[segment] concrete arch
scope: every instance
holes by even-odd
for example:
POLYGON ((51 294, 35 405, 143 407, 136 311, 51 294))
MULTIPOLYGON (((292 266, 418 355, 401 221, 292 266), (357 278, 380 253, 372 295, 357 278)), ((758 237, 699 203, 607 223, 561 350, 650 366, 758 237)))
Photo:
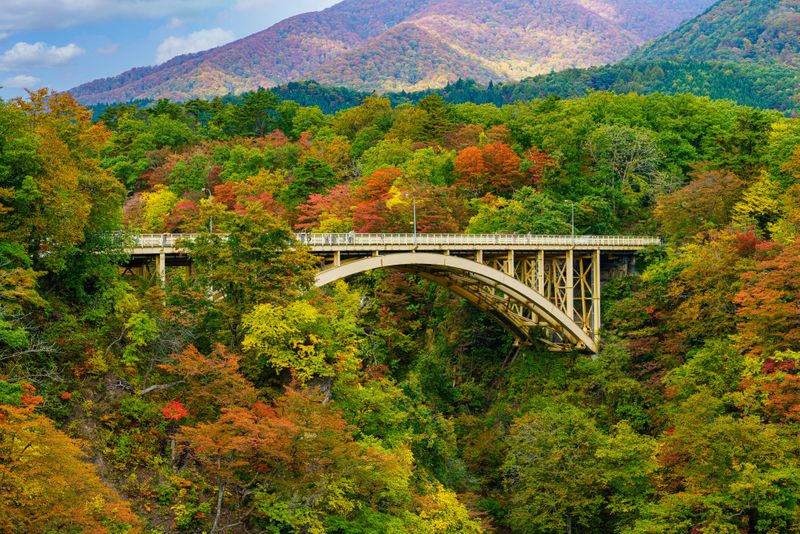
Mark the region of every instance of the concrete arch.
POLYGON ((316 277, 316 286, 321 287, 356 274, 378 269, 390 269, 416 273, 447 288, 492 315, 521 341, 531 340, 527 327, 542 326, 552 329, 576 347, 598 353, 598 343, 574 321, 544 296, 511 276, 489 266, 456 256, 427 253, 397 253, 354 260, 322 271, 316 277), (524 307, 534 320, 526 319, 514 311, 515 306, 518 310, 524 307), (485 298, 489 294, 488 289, 495 297, 485 298), (502 297, 496 296, 499 291, 502 297))

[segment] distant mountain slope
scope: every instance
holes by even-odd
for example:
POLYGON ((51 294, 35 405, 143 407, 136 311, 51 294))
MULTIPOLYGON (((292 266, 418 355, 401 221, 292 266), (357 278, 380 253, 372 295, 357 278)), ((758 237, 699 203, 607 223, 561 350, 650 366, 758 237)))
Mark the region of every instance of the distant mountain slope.
POLYGON ((133 69, 120 75, 87 83, 69 91, 83 103, 118 102, 140 99, 168 98, 176 100, 217 96, 276 85, 290 80, 303 79, 310 70, 370 40, 435 0, 345 0, 323 11, 303 14, 281 21, 268 29, 221 47, 199 53, 180 56, 158 66, 133 69))
MULTIPOLYGON (((621 94, 634 92, 641 94, 663 93, 672 95, 684 93, 720 99, 732 100, 742 105, 793 113, 800 109, 800 70, 779 66, 764 66, 727 62, 704 62, 660 60, 625 62, 615 65, 569 70, 530 78, 517 83, 505 84, 495 87, 494 92, 500 95, 500 103, 554 96, 565 98, 576 98, 585 96, 589 91, 610 91, 621 94)), ((451 101, 459 101, 454 92, 450 96, 451 101)))
POLYGON ((674 31, 662 36, 633 54, 631 59, 682 58, 703 61, 753 61, 761 63, 774 63, 792 67, 800 67, 800 2, 796 0, 722 0, 703 14, 684 23, 674 31))
POLYGON ((354 87, 363 90, 389 91, 406 89, 415 90, 442 86, 451 81, 453 72, 460 72, 466 77, 482 80, 494 78, 496 72, 489 66, 485 66, 444 43, 433 33, 410 23, 404 23, 385 32, 369 44, 336 58, 310 73, 310 78, 327 85, 354 87))
POLYGON ((159 66, 134 69, 115 77, 90 82, 70 91, 81 103, 116 102, 147 98, 169 98, 176 100, 224 95, 306 79, 364 89, 394 90, 439 87, 459 78, 470 77, 484 82, 514 80, 559 69, 603 64, 619 60, 643 42, 677 26, 682 20, 705 10, 714 0, 675 0, 669 3, 656 0, 346 0, 326 10, 295 16, 261 32, 213 50, 175 58, 159 66))
POLYGON ((383 33, 370 42, 312 71, 310 77, 322 83, 388 91, 402 89, 415 90, 442 86, 459 76, 483 81, 520 79, 533 75, 576 66, 603 63, 626 50, 634 48, 641 39, 575 2, 505 2, 502 10, 491 0, 444 0, 432 5, 407 21, 383 33), (536 31, 530 31, 533 22, 536 31))

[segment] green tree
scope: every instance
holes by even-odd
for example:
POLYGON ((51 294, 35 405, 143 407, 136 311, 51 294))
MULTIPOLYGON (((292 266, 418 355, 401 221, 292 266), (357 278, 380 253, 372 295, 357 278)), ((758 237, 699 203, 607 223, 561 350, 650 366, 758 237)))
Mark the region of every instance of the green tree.
POLYGON ((204 154, 196 154, 190 158, 188 162, 180 161, 176 164, 169 176, 168 181, 169 187, 171 191, 180 196, 187 192, 199 192, 208 185, 207 176, 210 170, 210 160, 204 154))
POLYGON ((566 532, 570 534, 580 528, 594 528, 601 509, 603 474, 598 462, 597 453, 605 438, 588 415, 574 406, 545 406, 514 421, 508 443, 508 452, 502 468, 509 504, 508 524, 517 532, 566 532))
POLYGON ((278 109, 280 102, 277 95, 260 87, 257 91, 248 93, 243 96, 240 104, 235 107, 235 111, 233 116, 235 132, 244 135, 261 137, 277 128, 278 124, 278 109))
POLYGON ((647 193, 658 175, 664 157, 657 145, 654 133, 645 129, 611 125, 604 125, 594 131, 587 141, 586 150, 595 163, 604 183, 612 191, 619 191, 628 197, 642 197, 647 193))
POLYGON ((479 234, 506 233, 556 235, 569 235, 571 231, 570 212, 570 204, 559 202, 548 195, 529 187, 525 187, 516 191, 511 200, 489 196, 476 203, 479 212, 470 220, 467 232, 479 234))
POLYGON ((216 340, 225 340, 230 346, 237 347, 242 341, 241 317, 256 305, 267 303, 285 304, 297 297, 311 285, 316 268, 316 260, 305 248, 297 247, 288 225, 267 211, 260 203, 245 203, 241 212, 219 211, 215 221, 220 231, 230 233, 227 237, 217 234, 203 235, 188 246, 196 268, 194 281, 199 287, 217 294, 209 326, 220 330, 208 333, 216 340))
POLYGON ((726 413, 725 404, 705 391, 700 391, 682 403, 658 449, 660 499, 644 509, 642 516, 627 532, 658 532, 677 533, 699 529, 711 532, 739 532, 745 530, 760 532, 790 532, 798 525, 798 463, 794 456, 796 448, 795 437, 786 434, 779 426, 764 423, 757 417, 726 413))
POLYGON ((637 519, 643 509, 656 495, 656 489, 652 481, 659 465, 653 457, 657 448, 657 441, 651 437, 637 434, 625 420, 616 425, 608 439, 598 449, 596 453, 602 480, 607 492, 606 505, 608 511, 615 520, 617 530, 637 519))
POLYGON ((301 385, 315 378, 324 378, 333 376, 338 368, 352 363, 359 348, 354 317, 338 309, 321 310, 306 301, 296 301, 280 307, 268 303, 258 305, 242 319, 246 334, 243 341, 243 349, 255 356, 255 374, 264 375, 265 368, 271 367, 276 371, 291 370, 293 376, 301 385))

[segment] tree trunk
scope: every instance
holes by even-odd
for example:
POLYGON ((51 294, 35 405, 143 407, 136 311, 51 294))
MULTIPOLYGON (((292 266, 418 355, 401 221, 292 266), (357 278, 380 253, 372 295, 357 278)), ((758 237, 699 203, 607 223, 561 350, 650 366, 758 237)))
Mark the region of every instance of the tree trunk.
POLYGON ((216 513, 214 522, 211 530, 211 534, 215 533, 217 529, 221 513, 221 509, 224 492, 224 486, 220 485, 218 491, 218 495, 216 513))

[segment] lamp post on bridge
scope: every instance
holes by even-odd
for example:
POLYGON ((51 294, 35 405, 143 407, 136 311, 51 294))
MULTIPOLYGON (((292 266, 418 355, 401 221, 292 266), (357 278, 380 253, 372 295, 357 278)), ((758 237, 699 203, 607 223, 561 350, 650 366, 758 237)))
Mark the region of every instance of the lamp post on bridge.
POLYGON ((565 202, 569 202, 571 205, 571 241, 573 248, 575 244, 575 218, 574 201, 568 200, 563 201, 565 202))
POLYGON ((213 235, 213 193, 211 189, 204 188, 204 189, 208 194, 209 202, 211 211, 209 215, 209 230, 213 235))
POLYGON ((409 192, 405 192, 404 195, 406 198, 411 197, 412 199, 413 221, 413 244, 416 245, 417 243, 417 215, 416 198, 409 192))
POLYGON ((414 243, 416 246, 417 242, 417 220, 416 199, 412 197, 413 215, 413 225, 414 243))

